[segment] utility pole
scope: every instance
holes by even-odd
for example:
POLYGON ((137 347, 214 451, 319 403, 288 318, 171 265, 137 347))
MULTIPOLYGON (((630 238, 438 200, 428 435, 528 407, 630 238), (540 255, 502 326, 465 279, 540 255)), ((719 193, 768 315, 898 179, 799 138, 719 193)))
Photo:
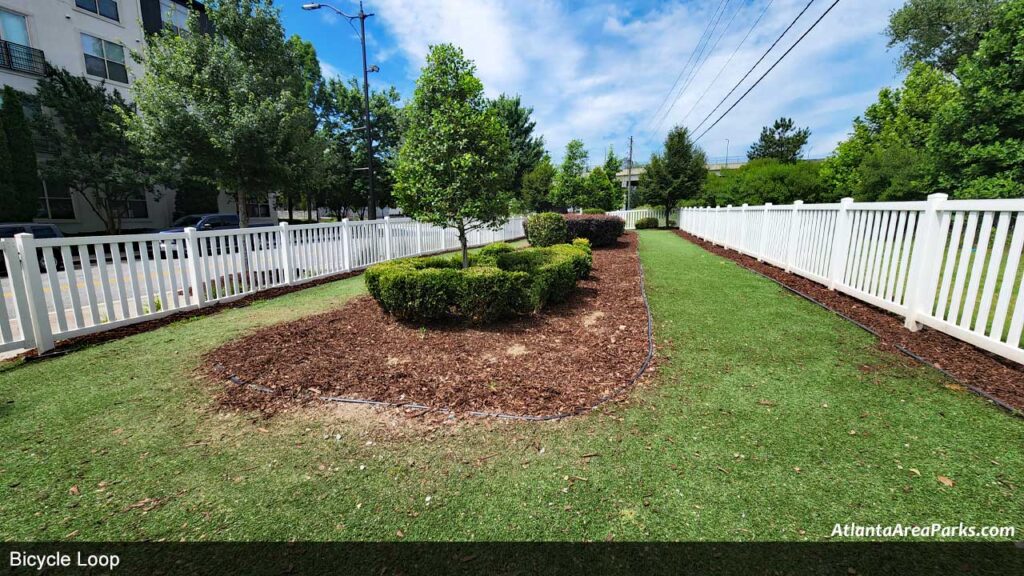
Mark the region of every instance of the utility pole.
POLYGON ((725 140, 726 144, 726 152, 725 165, 725 169, 729 169, 729 151, 730 141, 731 140, 727 139, 725 140))
POLYGON ((366 13, 363 8, 362 0, 360 0, 358 15, 350 15, 326 3, 308 3, 301 6, 305 10, 316 10, 322 8, 328 8, 341 16, 350 20, 360 19, 360 35, 362 55, 363 73, 364 119, 365 124, 362 128, 365 132, 365 140, 367 151, 367 167, 356 170, 366 170, 368 174, 368 196, 367 217, 371 220, 376 219, 376 196, 374 182, 374 170, 372 128, 370 112, 368 74, 379 71, 378 66, 368 67, 367 62, 365 26, 365 20, 375 13, 366 13))
POLYGON ((630 193, 632 185, 633 150, 633 136, 630 136, 629 141, 629 149, 627 165, 627 176, 624 209, 629 210, 630 208, 629 203, 630 193))

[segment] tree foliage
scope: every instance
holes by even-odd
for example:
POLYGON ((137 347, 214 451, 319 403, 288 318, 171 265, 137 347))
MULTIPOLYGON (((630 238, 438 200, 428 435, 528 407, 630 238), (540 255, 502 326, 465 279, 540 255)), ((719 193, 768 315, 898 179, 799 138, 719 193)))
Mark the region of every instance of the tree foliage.
POLYGON ((834 155, 825 161, 821 175, 837 197, 849 196, 861 201, 889 201, 923 199, 930 193, 941 190, 934 154, 932 133, 936 114, 947 102, 956 99, 956 85, 943 72, 920 62, 910 71, 901 88, 881 90, 877 101, 868 107, 863 118, 855 118, 852 135, 839 145, 834 155))
POLYGON ((802 157, 802 151, 810 136, 809 128, 796 128, 794 121, 790 118, 778 118, 771 127, 767 126, 763 128, 758 141, 753 144, 747 154, 749 160, 754 160, 762 158, 771 158, 783 162, 795 162, 802 157))
POLYGON ((0 201, 0 221, 31 221, 35 215, 42 189, 38 174, 36 151, 31 128, 24 114, 22 95, 11 87, 5 86, 3 90, 3 102, 0 111, 0 129, 4 142, 0 142, 0 193, 4 201, 0 201))
POLYGON ((524 176, 520 196, 523 209, 529 212, 546 212, 551 210, 554 206, 551 200, 552 190, 557 171, 549 155, 545 153, 541 159, 533 169, 524 176))
POLYGON ((961 198, 1007 198, 1024 196, 1024 31, 1024 0, 1008 0, 998 12, 993 28, 985 34, 976 52, 961 59, 955 73, 960 80, 955 97, 947 100, 936 117, 932 142, 939 171, 940 186, 961 198))
POLYGON ((706 154, 693 141, 687 128, 678 126, 669 131, 664 144, 664 151, 660 154, 653 154, 644 172, 640 177, 638 194, 640 202, 665 208, 666 214, 682 201, 701 197, 707 179, 706 154))
POLYGON ((983 36, 994 22, 996 11, 1003 0, 908 0, 903 6, 891 13, 886 33, 889 39, 889 47, 899 46, 903 49, 898 61, 906 69, 912 69, 919 61, 929 64, 948 74, 954 73, 961 57, 972 54, 978 47, 983 36))
POLYGON ((307 83, 303 73, 302 55, 294 52, 296 46, 286 41, 279 15, 271 0, 220 0, 207 6, 212 30, 209 34, 202 33, 195 13, 189 19, 189 33, 178 35, 169 30, 148 36, 142 59, 146 72, 132 84, 132 92, 140 114, 127 116, 132 140, 159 164, 162 178, 175 185, 183 173, 234 197, 243 228, 248 222, 247 202, 263 198, 288 186, 295 171, 289 169, 296 147, 307 143, 312 125, 307 83))
POLYGON ((496 111, 507 131, 510 144, 510 151, 509 162, 512 168, 512 181, 511 186, 514 195, 518 198, 522 189, 524 178, 541 160, 545 153, 543 136, 534 136, 536 122, 531 119, 533 109, 522 105, 520 95, 512 97, 502 94, 490 104, 496 111))
POLYGON ((750 162, 736 169, 722 170, 720 175, 709 172, 707 179, 707 185, 702 196, 691 204, 697 205, 720 206, 749 204, 758 205, 770 202, 774 204, 787 204, 799 199, 807 203, 820 202, 828 202, 834 200, 819 173, 821 163, 808 161, 801 161, 794 163, 784 163, 774 159, 759 159, 750 162))
POLYGON ((552 200, 555 205, 565 208, 572 207, 584 208, 589 199, 589 192, 586 181, 588 156, 584 143, 580 140, 574 139, 567 144, 563 160, 556 175, 552 192, 552 200))
POLYGON ((108 91, 103 84, 93 84, 84 77, 74 76, 64 70, 51 68, 37 86, 41 110, 37 125, 42 138, 48 145, 48 156, 42 170, 47 179, 63 183, 80 195, 103 222, 107 232, 112 234, 120 232, 122 221, 128 214, 128 199, 153 192, 155 180, 140 150, 127 139, 124 111, 131 109, 118 91, 108 91))
POLYGON ((508 162, 509 146, 507 132, 496 111, 489 105, 483 94, 483 85, 475 75, 475 66, 460 49, 448 43, 431 47, 406 115, 407 125, 395 172, 395 196, 404 212, 419 220, 457 229, 462 251, 463 267, 468 267, 467 230, 493 227, 506 221, 509 213, 511 169, 508 162))

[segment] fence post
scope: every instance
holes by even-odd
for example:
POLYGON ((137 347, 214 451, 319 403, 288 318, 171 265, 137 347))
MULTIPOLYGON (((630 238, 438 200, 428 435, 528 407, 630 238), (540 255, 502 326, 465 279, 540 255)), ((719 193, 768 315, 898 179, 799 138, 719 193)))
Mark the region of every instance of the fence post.
POLYGON ((730 204, 725 207, 724 216, 725 214, 724 223, 724 232, 722 242, 722 246, 728 250, 730 242, 731 218, 731 213, 732 205, 730 204))
POLYGON ((342 218, 342 232, 343 254, 344 271, 352 271, 351 244, 351 231, 348 218, 342 218))
MULTIPOLYGON (((54 341, 45 296, 43 290, 41 274, 33 234, 21 233, 15 236, 15 241, 21 263, 29 310, 29 319, 37 353, 41 354, 54 348, 54 341)), ((27 332, 26 319, 22 318, 22 331, 27 332)))
POLYGON ((279 242, 282 266, 284 267, 284 277, 286 285, 291 285, 294 281, 294 268, 292 264, 293 256, 291 246, 290 230, 288 221, 279 223, 279 233, 280 237, 279 242))
POLYGON ((679 211, 678 219, 677 223, 679 231, 684 229, 683 222, 684 208, 680 208, 679 211))
MULTIPOLYGON (((28 301, 25 286, 25 278, 15 238, 8 242, 0 243, 3 249, 0 253, 0 263, 6 254, 7 271, 12 290, 21 332, 26 348, 35 348, 35 338, 31 317, 32 311, 28 301)), ((6 321, 7 319, 0 317, 0 321, 6 321)))
POLYGON ((423 238, 422 223, 416 220, 416 251, 417 255, 423 255, 423 238))
POLYGON ((907 280, 908 284, 906 301, 907 315, 905 322, 906 328, 914 332, 921 328, 917 320, 921 315, 928 314, 934 301, 933 298, 938 279, 938 263, 941 259, 944 247, 936 241, 940 225, 940 212, 942 205, 948 198, 947 194, 937 193, 928 196, 925 212, 921 216, 919 227, 921 234, 914 239, 912 257, 907 280))
POLYGON ((392 258, 391 233, 390 228, 390 216, 384 216, 383 221, 385 241, 385 260, 391 260, 392 258))
POLYGON ((837 285, 843 283, 848 256, 851 231, 850 223, 852 218, 850 211, 850 206, 854 201, 852 197, 841 198, 831 249, 831 257, 828 288, 833 291, 837 285))
POLYGON ((760 231, 757 250, 756 259, 759 261, 763 261, 764 249, 769 210, 769 208, 774 205, 769 202, 764 205, 762 212, 762 217, 760 223, 760 231))
POLYGON ((199 244, 196 235, 196 229, 192 227, 188 227, 183 230, 186 236, 186 263, 188 271, 189 283, 193 296, 192 302, 199 307, 206 305, 206 296, 204 290, 201 290, 202 280, 199 267, 199 244))
POLYGON ((785 263, 785 272, 791 272, 794 264, 795 255, 797 241, 796 237, 799 229, 800 209, 803 204, 803 200, 796 200, 793 205, 793 209, 787 239, 787 247, 785 263))

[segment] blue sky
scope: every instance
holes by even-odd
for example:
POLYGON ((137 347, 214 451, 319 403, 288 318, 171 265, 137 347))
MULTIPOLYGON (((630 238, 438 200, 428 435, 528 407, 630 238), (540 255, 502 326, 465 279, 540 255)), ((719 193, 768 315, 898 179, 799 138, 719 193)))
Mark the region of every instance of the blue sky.
MULTIPOLYGON (((368 20, 368 59, 382 70, 371 76, 371 85, 392 84, 409 99, 429 45, 445 42, 458 44, 476 64, 489 96, 518 93, 533 108, 539 131, 556 160, 572 137, 584 140, 594 163, 601 161, 609 144, 623 156, 630 134, 635 138, 634 157, 644 162, 674 123, 694 127, 708 114, 806 4, 806 0, 552 1, 548 0, 366 0, 366 11, 377 14, 368 20), (675 89, 688 85, 662 120, 669 105, 662 104, 705 30, 718 14, 718 27, 706 48, 707 60, 698 70, 689 69, 675 89), (764 16, 741 46, 741 41, 762 11, 764 16)), ((902 0, 843 0, 769 76, 700 142, 711 158, 725 156, 727 138, 731 158, 741 157, 766 124, 783 115, 812 130, 807 156, 826 156, 848 132, 853 118, 875 99, 879 88, 900 83, 901 76, 883 33, 889 12, 902 4, 902 0)), ((287 32, 300 34, 315 45, 325 73, 345 77, 361 74, 358 38, 347 22, 325 10, 310 12, 300 10, 304 0, 278 0, 287 32)), ((737 98, 832 2, 816 0, 794 28, 732 98, 737 98)), ((358 5, 350 0, 335 0, 334 5, 347 12, 358 12, 358 5)))

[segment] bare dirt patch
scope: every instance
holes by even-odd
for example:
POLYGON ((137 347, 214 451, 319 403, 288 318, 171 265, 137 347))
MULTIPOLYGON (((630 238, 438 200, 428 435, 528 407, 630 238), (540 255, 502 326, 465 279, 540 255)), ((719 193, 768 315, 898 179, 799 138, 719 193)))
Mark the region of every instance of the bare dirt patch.
POLYGON ((712 244, 684 232, 676 231, 678 235, 719 256, 732 260, 820 303, 825 307, 869 328, 878 335, 880 348, 895 352, 907 351, 948 374, 958 382, 994 399, 1012 409, 1024 410, 1024 367, 991 354, 941 332, 925 328, 915 332, 905 329, 901 318, 807 279, 738 253, 712 244))
POLYGON ((257 409, 269 415, 284 408, 334 397, 352 398, 402 404, 416 404, 462 412, 480 412, 546 416, 577 412, 593 406, 631 382, 648 354, 647 313, 643 298, 635 234, 628 234, 615 246, 595 250, 592 275, 580 283, 571 301, 546 308, 539 314, 481 327, 452 324, 424 326, 401 322, 384 313, 370 296, 356 298, 338 310, 261 330, 208 353, 203 371, 223 382, 230 374, 249 386, 227 385, 219 400, 225 408, 257 409))

